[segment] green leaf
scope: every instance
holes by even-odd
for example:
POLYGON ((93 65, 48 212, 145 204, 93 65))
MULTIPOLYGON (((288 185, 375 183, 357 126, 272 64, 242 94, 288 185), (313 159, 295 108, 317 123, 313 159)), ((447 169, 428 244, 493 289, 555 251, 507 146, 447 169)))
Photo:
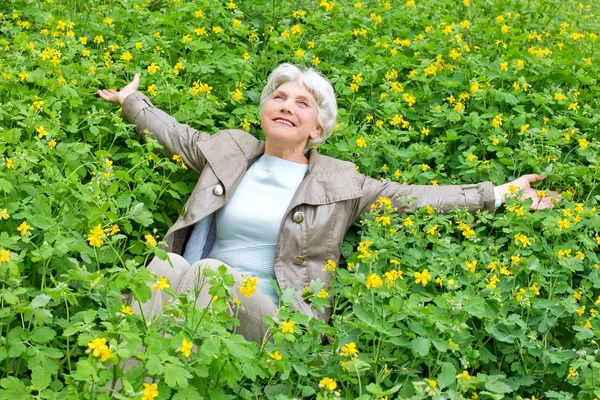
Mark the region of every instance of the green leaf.
POLYGON ((175 393, 175 394, 172 398, 172 400, 202 400, 204 397, 200 395, 200 393, 195 388, 191 386, 187 386, 186 388, 181 389, 175 393))
POLYGON ((213 355, 218 355, 221 347, 221 343, 219 339, 215 337, 208 337, 202 344, 199 349, 200 353, 207 357, 211 357, 211 359, 213 355))
POLYGON ((48 327, 43 326, 41 327, 36 327, 32 333, 31 338, 34 341, 38 343, 46 343, 52 340, 56 336, 56 332, 52 329, 48 327))
POLYGON ((41 391, 48 387, 51 381, 51 373, 45 369, 41 367, 35 367, 32 372, 31 377, 31 381, 32 383, 38 391, 41 391))
POLYGON ((152 224, 153 220, 151 212, 144 208, 144 203, 137 203, 131 211, 130 215, 133 220, 139 223, 144 226, 148 226, 152 224))
POLYGON ((3 399, 24 399, 22 400, 33 398, 26 394, 30 393, 30 391, 23 382, 18 379, 14 377, 8 377, 0 380, 0 386, 6 390, 0 390, 0 394, 3 399))
POLYGON ((438 378, 438 382, 441 389, 445 388, 449 386, 455 382, 457 373, 455 367, 451 363, 443 362, 441 372, 438 378))
POLYGON ((250 361, 250 360, 254 359, 254 353, 247 348, 247 341, 235 341, 228 338, 223 338, 222 341, 225 345, 230 354, 239 361, 244 362, 250 361))
POLYGON ((26 351, 26 347, 24 343, 20 340, 16 339, 11 340, 13 341, 9 341, 8 352, 8 357, 12 358, 16 358, 20 356, 26 351))
POLYGON ((489 315, 488 311, 487 306, 484 299, 480 297, 472 297, 466 301, 464 308, 469 314, 474 316, 478 318, 483 318, 487 315, 489 315))
POLYGON ((183 388, 188 387, 188 379, 192 378, 192 376, 186 369, 174 364, 170 363, 164 366, 165 383, 172 388, 178 387, 183 388))
POLYGON ((45 294, 40 294, 33 299, 31 303, 31 307, 33 308, 37 308, 44 307, 51 299, 51 297, 45 294))
POLYGON ((4 179, 0 178, 0 190, 2 190, 6 193, 8 194, 9 193, 12 191, 13 187, 11 183, 4 179))
POLYGON ((418 354, 418 355, 423 357, 427 355, 429 352, 431 346, 431 342, 429 339, 420 337, 419 338, 413 339, 410 343, 410 347, 414 354, 418 354))
POLYGON ((152 375, 159 375, 163 373, 163 369, 162 364, 159 359, 156 355, 152 354, 153 355, 150 355, 145 365, 146 369, 147 369, 149 374, 152 375))
POLYGON ((514 390, 506 383, 499 380, 503 378, 492 375, 488 377, 488 381, 485 384, 485 388, 490 391, 496 393, 509 393, 514 390))

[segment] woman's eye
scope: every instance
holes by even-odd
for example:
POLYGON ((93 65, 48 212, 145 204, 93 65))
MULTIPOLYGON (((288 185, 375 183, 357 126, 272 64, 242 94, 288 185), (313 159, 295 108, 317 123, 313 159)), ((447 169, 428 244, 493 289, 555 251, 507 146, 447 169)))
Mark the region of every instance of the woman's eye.
POLYGON ((309 105, 308 102, 302 101, 301 100, 300 104, 306 107, 310 106, 309 105))

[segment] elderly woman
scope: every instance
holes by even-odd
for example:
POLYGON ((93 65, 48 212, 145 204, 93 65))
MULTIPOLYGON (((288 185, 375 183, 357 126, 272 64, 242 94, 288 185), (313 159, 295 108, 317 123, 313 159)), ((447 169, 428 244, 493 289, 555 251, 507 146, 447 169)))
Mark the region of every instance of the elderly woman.
MULTIPOLYGON (((201 175, 181 215, 165 236, 169 260, 154 259, 146 268, 168 279, 175 293, 186 292, 188 287, 197 285, 203 269, 225 265, 236 281, 234 296, 244 304, 238 315, 240 322, 239 332, 250 340, 261 341, 267 329, 263 316, 274 316, 277 311, 278 297, 270 282, 274 278, 281 289, 296 289, 295 308, 309 316, 328 320, 331 313, 317 314, 301 297, 302 289, 317 277, 328 285, 331 275, 322 270, 328 259, 338 262, 345 233, 380 196, 391 198, 400 213, 428 205, 444 211, 466 207, 472 212, 483 209, 492 210, 503 202, 509 183, 495 188, 490 182, 456 186, 419 186, 374 179, 358 173, 354 164, 321 155, 313 147, 331 135, 336 123, 337 106, 334 91, 328 80, 312 69, 302 70, 291 64, 282 64, 271 73, 261 95, 260 110, 261 126, 267 139, 262 142, 243 130, 226 130, 210 135, 180 123, 154 106, 146 96, 137 91, 140 77, 136 74, 132 83, 119 90, 99 90, 98 94, 106 101, 121 103, 125 119, 135 125, 138 133, 150 132, 170 154, 180 154, 187 166, 201 175), (258 277, 258 291, 251 298, 240 294, 240 286, 249 277, 258 277)), ((533 209, 551 208, 550 197, 540 199, 530 183, 544 178, 538 175, 525 175, 511 183, 524 191, 524 198, 533 198, 533 209)), ((150 317, 162 311, 162 302, 169 297, 162 292, 153 291, 152 298, 142 306, 142 312, 150 317)), ((211 297, 205 288, 198 292, 197 304, 202 309, 209 304, 211 297)))

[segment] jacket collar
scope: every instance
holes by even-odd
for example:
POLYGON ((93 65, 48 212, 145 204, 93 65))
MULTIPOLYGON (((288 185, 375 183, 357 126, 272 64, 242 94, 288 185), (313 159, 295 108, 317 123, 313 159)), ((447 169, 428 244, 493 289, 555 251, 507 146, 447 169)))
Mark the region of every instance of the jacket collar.
MULTIPOLYGON (((303 204, 319 205, 357 198, 362 196, 362 188, 359 181, 360 176, 356 171, 356 166, 352 163, 321 155, 313 148, 308 152, 309 164, 307 173, 297 190, 290 204, 290 208, 303 204)), ((236 131, 224 131, 232 133, 228 135, 214 135, 210 138, 198 144, 217 177, 224 184, 226 200, 231 194, 233 188, 237 186, 243 175, 254 161, 264 153, 265 143, 256 139, 249 134, 241 135, 236 131)))

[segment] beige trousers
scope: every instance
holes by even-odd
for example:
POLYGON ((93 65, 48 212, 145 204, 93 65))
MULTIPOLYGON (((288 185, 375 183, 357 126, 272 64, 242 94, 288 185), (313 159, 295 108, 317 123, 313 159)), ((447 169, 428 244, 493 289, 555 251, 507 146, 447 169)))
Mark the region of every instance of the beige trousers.
MULTIPOLYGON (((243 277, 234 269, 215 259, 208 259, 200 260, 192 266, 180 255, 173 253, 168 253, 169 259, 163 261, 156 257, 148 264, 147 269, 159 276, 167 277, 175 294, 186 293, 189 287, 194 287, 197 297, 196 302, 199 309, 204 309, 210 302, 212 297, 208 292, 210 286, 206 283, 201 288, 202 278, 202 271, 207 268, 217 270, 219 266, 224 265, 227 269, 227 273, 232 275, 235 281, 233 289, 234 297, 242 303, 239 309, 230 300, 229 309, 230 315, 234 316, 236 311, 241 325, 235 330, 248 340, 262 343, 267 330, 267 325, 262 316, 274 316, 277 312, 277 308, 270 299, 262 293, 256 292, 250 297, 243 296, 239 291, 243 277)), ((150 299, 139 307, 139 303, 135 303, 131 306, 134 312, 143 314, 147 321, 162 313, 163 303, 172 297, 163 291, 152 290, 152 295, 150 299)))

